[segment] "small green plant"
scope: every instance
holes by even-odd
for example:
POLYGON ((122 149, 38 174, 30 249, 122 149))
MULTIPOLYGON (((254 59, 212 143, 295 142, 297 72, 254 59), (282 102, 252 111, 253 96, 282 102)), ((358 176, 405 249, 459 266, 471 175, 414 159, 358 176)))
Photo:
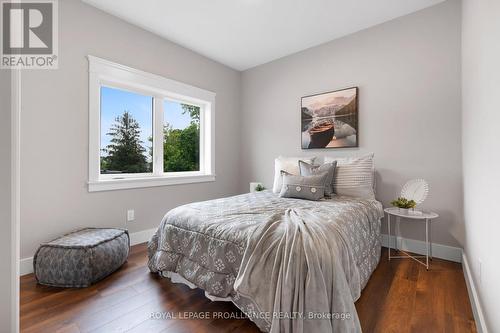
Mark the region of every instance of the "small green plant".
POLYGON ((265 188, 262 184, 258 184, 255 188, 255 191, 261 191, 265 190, 265 188))
POLYGON ((409 200, 403 197, 398 197, 397 199, 392 201, 391 204, 393 206, 405 209, 415 208, 416 206, 416 202, 413 200, 409 200))

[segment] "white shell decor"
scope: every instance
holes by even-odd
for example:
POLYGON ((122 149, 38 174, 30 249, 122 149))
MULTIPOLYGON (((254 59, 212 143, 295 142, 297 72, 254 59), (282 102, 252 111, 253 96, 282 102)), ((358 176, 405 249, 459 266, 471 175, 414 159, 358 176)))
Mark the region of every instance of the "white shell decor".
POLYGON ((297 192, 300 192, 301 191, 301 187, 299 186, 297 186, 296 189, 297 192))
POLYGON ((401 196, 409 200, 414 200, 418 204, 423 203, 427 196, 429 191, 429 184, 423 179, 414 179, 407 182, 403 187, 401 191, 401 196))
POLYGON ((312 187, 314 188, 311 188, 311 192, 314 193, 316 193, 317 189, 316 191, 316 188, 312 187))

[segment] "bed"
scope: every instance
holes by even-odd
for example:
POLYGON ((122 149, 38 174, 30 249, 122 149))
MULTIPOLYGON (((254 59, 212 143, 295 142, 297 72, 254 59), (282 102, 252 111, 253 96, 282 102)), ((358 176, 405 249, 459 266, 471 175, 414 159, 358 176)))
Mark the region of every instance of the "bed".
POLYGON ((354 304, 379 261, 381 248, 380 233, 380 220, 383 216, 382 205, 376 200, 337 196, 317 201, 283 198, 270 191, 264 191, 190 204, 174 208, 166 214, 148 246, 150 271, 197 288, 202 288, 209 299, 231 301, 249 317, 263 332, 361 332, 354 304))

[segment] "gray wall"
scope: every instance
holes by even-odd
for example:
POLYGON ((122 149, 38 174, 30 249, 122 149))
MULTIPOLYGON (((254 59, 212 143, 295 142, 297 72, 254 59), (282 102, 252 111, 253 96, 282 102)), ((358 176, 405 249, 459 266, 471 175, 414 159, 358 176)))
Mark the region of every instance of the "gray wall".
MULTIPOLYGON (((461 163, 460 30, 460 1, 449 1, 444 3, 331 42, 298 53, 246 71, 242 75, 241 160, 240 165, 242 172, 240 186, 241 191, 247 190, 249 181, 261 181, 271 188, 273 177, 273 159, 280 154, 290 156, 302 155, 331 156, 359 155, 369 152, 375 152, 377 174, 377 198, 387 205, 398 193, 405 181, 414 178, 425 178, 431 185, 430 196, 424 204, 424 208, 433 209, 441 215, 435 228, 435 242, 457 246, 464 240, 463 229, 461 163), (350 86, 359 86, 359 128, 360 148, 341 150, 300 150, 300 97, 350 86)), ((423 227, 406 224, 402 226, 403 236, 415 239, 423 239, 423 227)))
POLYGON ((10 71, 4 69, 0 69, 0 169, 0 224, 1 228, 0 237, 0 261, 1 265, 0 270, 0 333, 6 333, 11 331, 10 327, 11 319, 11 296, 12 277, 11 256, 15 254, 12 251, 11 228, 11 149, 10 110, 10 102, 11 84, 10 71))
MULTIPOLYGON (((21 183, 21 259, 32 256, 38 244, 81 226, 108 226, 127 227, 132 232, 155 228, 166 211, 178 205, 247 191, 249 181, 263 181, 270 187, 273 175, 273 159, 278 155, 357 155, 367 152, 375 152, 377 169, 377 197, 385 204, 396 196, 401 185, 408 179, 422 177, 431 183, 431 194, 424 206, 441 213, 435 234, 436 242, 457 246, 463 241, 460 99, 460 4, 451 1, 352 35, 240 73, 75 0, 60 2, 60 61, 58 70, 25 71, 23 75, 23 95, 21 183), (91 193, 87 192, 88 160, 88 67, 86 57, 88 53, 216 92, 216 182, 210 183, 91 193), (300 151, 300 96, 354 85, 360 88, 360 148, 338 151, 300 151), (136 209, 136 222, 125 223, 127 209, 136 209)), ((405 225, 402 236, 419 239, 423 236, 420 227, 405 225)))
POLYGON ((500 102, 499 98, 500 84, 500 2, 496 0, 463 0, 462 68, 463 82, 462 88, 463 100, 463 167, 466 238, 465 251, 486 317, 490 332, 500 332, 500 289, 498 285, 500 278, 500 269, 498 255, 498 236, 500 232, 499 218, 496 209, 500 195, 500 177, 499 173, 500 157, 500 132, 498 128, 500 121, 500 102))
POLYGON ((145 31, 87 5, 75 0, 59 1, 59 70, 44 70, 23 72, 22 158, 21 211, 21 259, 32 256, 38 244, 79 227, 88 226, 105 226, 128 227, 131 232, 157 227, 164 213, 170 209, 181 204, 234 194, 238 192, 238 174, 239 128, 239 113, 240 73, 145 31), (209 183, 93 193, 87 192, 88 168, 88 63, 85 57, 89 54, 93 55, 209 90, 216 92, 216 182, 209 183), (126 211, 135 208, 136 221, 126 225, 126 211))

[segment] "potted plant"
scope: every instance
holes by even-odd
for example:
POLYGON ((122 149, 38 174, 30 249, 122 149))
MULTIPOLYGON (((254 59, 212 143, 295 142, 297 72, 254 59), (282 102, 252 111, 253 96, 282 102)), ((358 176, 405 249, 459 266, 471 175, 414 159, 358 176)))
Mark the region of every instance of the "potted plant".
POLYGON ((265 190, 265 188, 262 184, 258 184, 257 186, 256 184, 255 191, 259 192, 265 190))
POLYGON ((397 199, 392 201, 391 204, 392 205, 399 208, 400 212, 406 213, 408 214, 410 210, 416 207, 416 202, 413 200, 409 200, 403 197, 398 197, 397 199))

